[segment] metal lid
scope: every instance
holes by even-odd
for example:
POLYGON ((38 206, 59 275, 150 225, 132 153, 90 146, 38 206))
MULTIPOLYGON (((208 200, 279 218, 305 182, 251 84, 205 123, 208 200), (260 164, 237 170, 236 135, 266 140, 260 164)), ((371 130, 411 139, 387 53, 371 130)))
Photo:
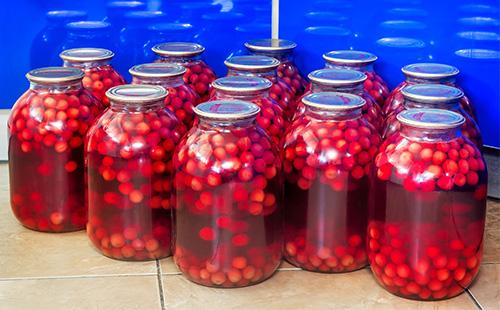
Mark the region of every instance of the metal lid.
POLYGON ((216 79, 212 84, 213 88, 217 90, 225 91, 230 92, 250 92, 261 91, 266 90, 272 87, 272 83, 267 79, 259 77, 247 76, 232 76, 228 77, 224 77, 216 79))
POLYGON ((76 21, 78 22, 73 22, 66 24, 66 28, 73 30, 79 30, 84 31, 88 30, 101 29, 109 29, 111 26, 111 24, 106 22, 100 21, 76 21))
POLYGON ((142 8, 146 7, 145 3, 144 2, 136 1, 111 1, 113 2, 108 2, 106 6, 107 7, 111 9, 130 8, 142 8))
POLYGON ((224 63, 229 69, 246 70, 273 70, 277 68, 280 64, 279 60, 271 57, 260 55, 245 55, 243 56, 234 56, 229 58, 224 61, 224 63))
POLYGON ((310 73, 308 77, 312 82, 324 85, 339 85, 337 86, 354 85, 359 84, 364 82, 367 78, 366 74, 358 71, 345 69, 319 69, 321 70, 316 70, 310 73))
POLYGON ((185 31, 185 32, 189 31, 193 29, 192 25, 188 23, 170 23, 167 22, 163 23, 156 23, 147 27, 150 30, 156 31, 171 32, 181 32, 185 31))
POLYGON ((49 11, 46 13, 46 17, 50 19, 74 19, 81 18, 85 19, 88 15, 87 12, 83 11, 75 10, 52 10, 54 11, 49 11))
POLYGON ((463 49, 455 51, 455 55, 456 55, 460 57, 471 59, 482 60, 496 60, 500 59, 500 51, 493 50, 487 49, 463 49))
POLYGON ((408 126, 420 128, 435 129, 447 129, 456 128, 460 126, 465 122, 465 118, 461 115, 455 112, 450 111, 442 109, 409 109, 404 111, 403 111, 397 115, 397 120, 401 123, 408 126))
POLYGON ((129 85, 122 85, 113 87, 108 90, 106 94, 110 101, 126 102, 135 103, 145 103, 154 102, 162 100, 166 97, 168 93, 166 89, 160 86, 146 85, 129 85))
POLYGON ((317 108, 324 110, 337 111, 344 111, 355 110, 363 107, 367 102, 361 97, 356 95, 338 92, 319 92, 317 93, 313 93, 306 96, 302 99, 304 105, 317 108))
POLYGON ((199 105, 193 108, 193 110, 198 116, 212 119, 231 120, 243 119, 252 117, 256 115, 260 112, 260 108, 256 105, 252 103, 244 101, 236 100, 218 100, 214 101, 211 101, 199 104, 199 105))
POLYGON ((482 41, 492 41, 496 42, 500 41, 500 34, 496 32, 486 31, 466 31, 462 32, 457 32, 456 34, 459 38, 467 40, 482 41))
POLYGON ((443 103, 456 101, 463 97, 464 95, 460 89, 450 86, 438 84, 414 84, 416 85, 405 86, 401 91, 401 92, 405 98, 415 102, 434 103, 443 103))
POLYGON ((405 30, 422 30, 427 28, 426 24, 422 22, 411 20, 389 20, 379 23, 380 27, 388 29, 405 30))
POLYGON ((251 40, 245 43, 245 47, 252 51, 276 52, 279 51, 281 52, 290 51, 296 48, 297 44, 293 41, 281 39, 274 39, 266 38, 268 39, 263 39, 251 40))
POLYGON ((148 63, 136 65, 129 69, 130 74, 135 77, 160 78, 166 78, 171 77, 182 76, 186 72, 186 68, 182 66, 176 64, 164 63, 148 63))
POLYGON ((161 18, 165 16, 165 13, 161 11, 155 10, 157 11, 142 10, 140 11, 131 11, 127 13, 126 13, 124 17, 130 20, 153 19, 157 19, 161 18))
POLYGON ((449 65, 437 63, 413 63, 405 66, 401 69, 404 74, 409 77, 421 78, 428 79, 441 79, 451 77, 458 75, 459 71, 456 67, 449 65))
POLYGON ((161 56, 181 56, 179 57, 186 56, 195 56, 199 55, 204 52, 205 48, 201 45, 196 43, 188 42, 165 42, 167 43, 156 44, 152 49, 153 52, 161 56))
POLYGON ((69 49, 62 52, 58 55, 65 61, 76 62, 87 62, 108 60, 114 58, 114 53, 109 50, 101 48, 75 48, 73 49, 69 49))
POLYGON ((384 47, 391 48, 400 48, 405 49, 403 48, 412 49, 421 49, 426 47, 426 45, 424 41, 417 39, 410 38, 404 37, 385 37, 376 41, 377 44, 384 47))
POLYGON ((346 37, 351 35, 352 34, 350 30, 346 28, 342 27, 328 26, 313 26, 305 28, 304 32, 305 32, 310 35, 322 36, 329 37, 346 37))
POLYGON ((324 60, 330 63, 337 64, 345 64, 364 65, 373 63, 377 60, 377 56, 371 53, 362 51, 344 50, 336 50, 338 51, 333 51, 326 53, 322 56, 324 60))
POLYGON ((67 67, 47 67, 43 68, 40 68, 29 71, 26 75, 26 78, 31 82, 45 84, 56 84, 61 83, 81 80, 84 76, 83 71, 77 68, 67 67))

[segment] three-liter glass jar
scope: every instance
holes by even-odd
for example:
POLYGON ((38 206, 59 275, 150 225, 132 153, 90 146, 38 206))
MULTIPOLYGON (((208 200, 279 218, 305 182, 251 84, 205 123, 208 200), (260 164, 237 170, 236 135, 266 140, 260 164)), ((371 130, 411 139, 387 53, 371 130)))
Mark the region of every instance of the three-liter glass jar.
POLYGON ((133 66, 129 71, 132 77, 132 84, 157 85, 164 87, 168 92, 164 102, 166 106, 179 120, 183 122, 188 130, 192 127, 194 120, 194 116, 193 107, 199 103, 200 99, 196 92, 185 83, 183 79, 186 69, 180 65, 165 63, 150 63, 133 66))
POLYGON ((367 258, 365 246, 368 210, 369 187, 373 160, 380 143, 380 137, 376 129, 362 117, 362 110, 365 100, 356 95, 334 92, 319 92, 305 96, 303 100, 305 111, 292 124, 285 139, 284 150, 285 200, 285 258, 291 263, 305 270, 329 273, 345 272, 360 269, 367 265, 367 258))
POLYGON ((385 101, 389 95, 389 89, 385 81, 374 70, 374 64, 377 60, 377 56, 369 52, 349 50, 336 50, 338 51, 333 51, 323 54, 323 58, 325 61, 325 68, 349 69, 353 70, 360 71, 366 74, 367 78, 364 82, 364 89, 373 97, 380 107, 383 107, 385 101))
MULTIPOLYGON (((460 71, 455 67, 450 65, 435 63, 416 63, 414 64, 406 65, 401 69, 406 78, 405 81, 401 82, 390 94, 385 103, 383 109, 384 114, 388 115, 402 105, 404 100, 401 90, 408 85, 421 84, 442 84, 454 87, 460 88, 455 81, 460 71)), ((475 110, 471 102, 465 94, 460 100, 460 104, 463 110, 465 111, 476 120, 475 110)))
POLYGON ((295 112, 296 109, 293 90, 278 76, 277 69, 280 64, 279 60, 271 57, 259 55, 252 55, 248 56, 234 56, 227 59, 224 63, 228 69, 227 76, 253 76, 262 77, 270 80, 273 84, 269 91, 270 97, 278 102, 284 112, 285 118, 288 122, 295 112))
MULTIPOLYGON (((347 93, 361 96, 366 102, 362 107, 362 113, 364 118, 380 132, 383 128, 384 119, 382 111, 371 95, 365 90, 363 85, 367 78, 365 73, 358 71, 343 69, 322 69, 311 72, 308 76, 311 82, 311 89, 303 96, 318 92, 336 92, 347 93)), ((303 97, 297 100, 297 110, 294 116, 294 119, 298 117, 305 111, 305 107, 302 101, 303 97)))
POLYGON ((9 141, 8 146, 10 189, 10 196, 13 213, 22 224, 30 229, 47 232, 63 232, 84 229, 87 218, 85 203, 84 156, 84 139, 90 125, 105 107, 82 86, 83 72, 78 68, 48 67, 30 71, 26 76, 30 83, 30 87, 17 101, 13 107, 8 122, 9 141))
POLYGON ((174 261, 181 271, 189 280, 206 286, 219 287, 242 287, 258 283, 270 277, 281 263, 283 242, 282 199, 282 165, 278 149, 256 121, 260 108, 251 102, 222 100, 203 103, 194 108, 197 118, 195 125, 179 145, 174 156, 175 175, 174 180, 175 191, 174 210, 174 261))
POLYGON ((124 78, 114 69, 110 63, 114 55, 112 51, 106 49, 96 48, 76 48, 63 51, 59 56, 64 62, 64 67, 73 67, 81 69, 85 75, 83 79, 83 85, 97 98, 107 107, 109 105, 109 101, 105 94, 111 87, 125 84, 124 78))
POLYGON ((461 134, 472 142, 478 147, 482 147, 482 140, 479 127, 472 117, 460 106, 460 101, 464 95, 462 91, 457 88, 449 86, 437 84, 417 84, 407 86, 401 89, 401 93, 404 99, 403 104, 386 116, 386 121, 383 136, 385 138, 400 130, 401 126, 397 118, 398 113, 404 110, 415 108, 429 108, 449 110, 459 113, 465 118, 465 122, 461 127, 461 134))
POLYGON ((262 55, 272 57, 277 59, 281 62, 277 69, 278 77, 282 79, 293 91, 294 97, 298 97, 304 94, 307 87, 307 81, 301 74, 294 61, 293 53, 297 45, 295 42, 289 40, 279 39, 260 39, 256 40, 252 40, 245 43, 245 47, 252 53, 256 55, 262 55))
POLYGON ((269 96, 269 90, 272 86, 271 82, 265 78, 250 76, 232 76, 217 79, 212 84, 214 91, 212 96, 209 101, 218 100, 241 100, 251 102, 259 106, 260 112, 256 117, 256 121, 259 126, 267 132, 276 146, 280 147, 282 142, 287 125, 284 119, 284 112, 277 102, 269 96))
POLYGON ((158 59, 154 62, 162 62, 178 64, 183 66, 187 69, 183 76, 186 84, 190 86, 198 95, 202 102, 206 101, 210 95, 211 88, 210 84, 216 79, 216 75, 213 69, 203 60, 201 56, 205 49, 202 45, 188 42, 168 42, 155 45, 152 49, 153 52, 158 55, 158 59))
POLYGON ((86 146, 88 181, 88 215, 87 234, 94 245, 102 254, 115 259, 139 261, 167 257, 171 252, 171 229, 172 161, 174 149, 186 131, 185 126, 165 107, 164 102, 167 92, 163 87, 147 85, 124 85, 111 88, 107 93, 110 103, 110 107, 89 130, 86 146))
POLYGON ((465 120, 460 114, 442 109, 410 109, 399 113, 398 120, 401 124, 400 131, 385 139, 375 160, 376 172, 371 188, 368 234, 368 256, 374 276, 381 285, 390 292, 402 297, 420 300, 436 300, 454 297, 464 291, 472 282, 477 275, 482 258, 483 238, 485 223, 487 184, 487 175, 485 163, 479 150, 471 141, 461 135, 461 128, 465 120))

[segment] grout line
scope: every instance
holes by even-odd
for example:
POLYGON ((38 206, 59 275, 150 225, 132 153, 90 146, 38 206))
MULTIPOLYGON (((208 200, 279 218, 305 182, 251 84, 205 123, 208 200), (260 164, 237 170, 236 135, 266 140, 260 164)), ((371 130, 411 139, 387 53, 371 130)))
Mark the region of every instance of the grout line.
POLYGON ((468 295, 471 299, 478 309, 483 310, 485 309, 482 306, 473 294, 467 287, 465 290, 468 295))
POLYGON ((161 266, 158 259, 156 259, 156 264, 157 274, 156 272, 158 285, 160 301, 161 309, 163 310, 167 309, 165 307, 165 303, 163 291, 162 275, 161 266))
POLYGON ((107 274, 85 275, 79 275, 57 276, 34 277, 22 277, 4 278, 0 278, 0 282, 3 281, 12 281, 33 280, 52 280, 57 279, 61 280, 68 279, 77 279, 94 278, 117 277, 132 277, 153 276, 157 273, 144 273, 142 274, 107 274))

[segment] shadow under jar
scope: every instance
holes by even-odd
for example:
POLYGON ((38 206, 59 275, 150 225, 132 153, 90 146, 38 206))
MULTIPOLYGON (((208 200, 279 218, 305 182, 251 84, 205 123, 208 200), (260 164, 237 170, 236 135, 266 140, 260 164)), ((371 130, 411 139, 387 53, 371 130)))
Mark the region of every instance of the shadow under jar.
POLYGON ((87 217, 85 203, 84 156, 84 139, 90 125, 104 108, 82 85, 83 72, 77 68, 47 67, 30 71, 26 76, 30 83, 30 88, 16 101, 8 121, 9 143, 9 163, 10 195, 12 209, 19 222, 30 229, 47 232, 64 232, 84 229, 87 217))
POLYGON ((279 148, 284 137, 285 130, 287 125, 284 120, 284 113, 278 103, 269 96, 269 90, 273 84, 265 78, 246 76, 232 76, 217 79, 212 84, 214 91, 212 96, 209 101, 220 100, 241 100, 251 102, 255 104, 260 108, 260 112, 256 117, 257 124, 269 135, 276 146, 279 148))
MULTIPOLYGON (((388 115, 399 108, 403 104, 404 98, 401 92, 402 89, 407 86, 417 84, 443 84, 461 89, 456 83, 456 78, 460 71, 455 67, 450 65, 435 63, 416 63, 414 64, 406 65, 401 70, 406 77, 405 81, 401 82, 396 88, 392 90, 383 107, 384 115, 388 115)), ((469 99, 464 95, 460 100, 460 104, 463 110, 465 111, 476 120, 475 110, 469 99)))
POLYGON ((298 99, 296 104, 297 110, 293 119, 297 118, 304 113, 305 109, 302 99, 306 96, 312 93, 323 92, 339 92, 357 95, 363 98, 366 102, 362 109, 362 115, 370 124, 374 126, 377 131, 381 132, 383 128, 384 118, 381 109, 375 101, 364 88, 363 83, 366 81, 367 77, 365 73, 357 71, 345 69, 322 69, 311 72, 308 76, 311 82, 311 89, 307 91, 303 97, 298 99))
POLYGON ((296 109, 293 90, 278 76, 277 69, 281 63, 276 59, 271 57, 258 55, 251 55, 249 56, 234 56, 227 59, 224 63, 228 69, 227 76, 254 76, 266 78, 273 83, 273 84, 269 91, 270 97, 278 102, 284 113, 285 118, 288 122, 295 112, 296 109))
POLYGON ((59 56, 64 62, 64 67, 73 67, 81 69, 84 72, 85 76, 82 81, 84 87, 88 90, 107 107, 109 106, 109 101, 105 94, 107 90, 112 87, 125 84, 124 78, 111 66, 110 62, 114 55, 112 51, 106 49, 96 48, 76 48, 63 51, 59 56))
POLYGON ((330 92, 319 92, 304 97, 305 112, 293 122, 285 140, 284 150, 285 192, 285 258, 291 263, 305 270, 329 273, 345 272, 360 269, 367 265, 365 245, 368 209, 369 180, 373 159, 380 143, 379 133, 362 116, 362 106, 366 103, 361 97, 349 94, 330 92))
POLYGON ((165 105, 189 130, 192 126, 194 121, 194 116, 193 107, 197 105, 200 101, 199 97, 193 89, 186 85, 183 79, 186 69, 180 65, 164 63, 149 63, 134 66, 129 71, 132 77, 132 84, 157 85, 164 87, 168 93, 164 100, 165 105))
POLYGON ((175 191, 174 218, 174 261, 184 275, 193 282, 212 287, 241 287, 256 284, 269 278, 279 266, 282 256, 283 235, 282 226, 282 190, 281 161, 278 150, 269 137, 256 123, 255 119, 260 109, 254 104, 242 101, 212 101, 201 104, 194 109, 199 120, 178 146, 174 160, 175 173, 174 180, 175 191))
POLYGON ((163 87, 144 85, 124 85, 112 88, 106 93, 112 104, 90 129, 86 145, 88 182, 88 216, 87 233, 94 246, 104 255, 115 259, 137 261, 154 259, 166 257, 171 254, 171 226, 172 162, 173 150, 185 132, 185 126, 165 107, 163 102, 167 92, 163 87))
POLYGON ((401 124, 401 130, 384 141, 375 160, 376 173, 371 186, 368 234, 368 256, 374 276, 381 285, 390 292, 402 297, 419 300, 436 300, 450 298, 460 294, 469 286, 477 275, 482 257, 487 188, 487 172, 481 153, 471 141, 461 136, 460 129, 465 120, 459 113, 439 109, 411 109, 399 113, 398 120, 401 124))
POLYGON ((362 51, 342 50, 333 51, 323 54, 323 58, 325 61, 325 68, 348 69, 360 71, 366 74, 367 78, 364 82, 364 88, 374 99, 381 108, 382 108, 389 94, 389 89, 386 83, 374 70, 374 64, 377 59, 377 56, 371 53, 362 51))
POLYGON ((169 42, 156 45, 151 50, 158 55, 158 59, 154 62, 161 62, 178 64, 186 68, 186 71, 183 76, 185 83, 191 87, 196 92, 200 98, 201 102, 206 101, 210 95, 211 83, 216 79, 216 75, 214 71, 201 57, 201 54, 206 50, 203 46, 195 43, 185 42, 169 42))
POLYGON ((404 98, 403 105, 399 107, 387 116, 383 134, 383 138, 388 137, 401 129, 401 125, 397 118, 398 113, 402 111, 414 108, 428 108, 449 110, 460 114, 465 118, 465 122, 461 127, 461 132, 462 136, 467 138, 478 147, 482 148, 482 140, 479 127, 472 117, 460 106, 460 101, 463 96, 463 92, 457 88, 445 85, 431 84, 418 84, 406 86, 400 90, 404 98))
POLYGON ((281 39, 260 39, 256 40, 251 40, 245 43, 245 47, 252 53, 256 55, 262 55, 275 58, 281 62, 277 69, 278 77, 282 79, 292 90, 295 98, 303 95, 307 87, 307 81, 301 74, 293 59, 293 52, 297 45, 295 42, 281 39))

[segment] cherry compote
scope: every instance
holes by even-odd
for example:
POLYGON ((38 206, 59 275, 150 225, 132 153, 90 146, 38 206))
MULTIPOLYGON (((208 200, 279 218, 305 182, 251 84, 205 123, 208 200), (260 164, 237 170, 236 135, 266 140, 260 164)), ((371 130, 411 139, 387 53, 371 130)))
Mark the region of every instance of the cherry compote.
POLYGON ((165 63, 150 63, 133 66, 129 71, 132 77, 132 84, 157 85, 164 87, 168 93, 164 100, 166 106, 179 120, 183 122, 187 129, 191 128, 194 121, 194 116, 193 107, 200 102, 200 98, 195 91, 186 84, 183 79, 186 69, 180 65, 165 63))
POLYGON ((125 80, 113 67, 110 63, 115 54, 112 51, 100 48, 76 48, 63 51, 60 55, 65 67, 72 67, 79 68, 84 71, 83 85, 97 98, 107 107, 109 105, 109 101, 105 94, 107 90, 112 87, 125 84, 125 80))
POLYGON ((256 118, 260 110, 257 105, 243 101, 213 101, 199 104, 194 110, 198 117, 195 125, 178 146, 174 158, 175 175, 174 180, 175 191, 174 216, 174 261, 181 271, 189 280, 206 286, 219 287, 241 287, 258 283, 270 277, 280 264, 283 244, 282 217, 282 181, 281 162, 278 150, 269 137, 257 123, 256 118))
POLYGON ((402 129, 384 141, 375 160, 375 176, 371 185, 369 221, 367 243, 368 255, 373 273, 378 282, 390 292, 402 297, 420 300, 437 300, 453 297, 463 292, 472 282, 477 275, 482 257, 483 236, 485 221, 487 186, 487 175, 485 163, 478 148, 469 140, 461 135, 461 127, 465 120, 459 113, 439 109, 410 109, 399 113, 398 118, 402 129))
POLYGON ((285 257, 291 263, 305 270, 329 273, 345 272, 360 269, 367 265, 367 258, 365 246, 368 209, 368 201, 370 174, 374 157, 380 143, 380 138, 376 129, 362 117, 362 108, 365 102, 360 96, 350 94, 330 92, 320 92, 304 96, 303 101, 306 110, 292 123, 284 143, 285 204, 285 257))
POLYGON ((103 254, 114 259, 138 261, 162 258, 171 254, 171 228, 172 160, 174 148, 180 141, 186 130, 184 125, 165 107, 164 102, 167 92, 163 87, 146 85, 124 85, 112 88, 107 93, 111 105, 89 130, 86 146, 87 158, 89 212, 88 216, 87 233, 94 246, 103 254))
POLYGON ((349 69, 364 72, 368 78, 364 82, 364 88, 375 100, 380 107, 383 107, 385 101, 389 95, 389 89, 385 81, 374 70, 374 64, 377 59, 377 56, 369 52, 349 50, 340 50, 336 51, 333 51, 323 54, 323 58, 325 61, 325 68, 332 68, 349 69))
POLYGON ((63 232, 84 229, 87 218, 85 203, 84 154, 84 139, 90 125, 105 107, 82 85, 83 72, 77 68, 49 67, 32 70, 27 75, 31 87, 16 101, 8 122, 9 142, 9 169, 11 206, 15 215, 22 224, 30 229, 47 232, 63 232))
POLYGON ((201 58, 201 54, 205 51, 205 48, 199 44, 187 42, 168 42, 154 46, 152 49, 159 57, 156 62, 162 62, 178 64, 183 66, 187 69, 183 77, 186 84, 190 86, 198 95, 202 103, 209 98, 211 88, 210 84, 216 79, 216 75, 213 69, 201 58))

